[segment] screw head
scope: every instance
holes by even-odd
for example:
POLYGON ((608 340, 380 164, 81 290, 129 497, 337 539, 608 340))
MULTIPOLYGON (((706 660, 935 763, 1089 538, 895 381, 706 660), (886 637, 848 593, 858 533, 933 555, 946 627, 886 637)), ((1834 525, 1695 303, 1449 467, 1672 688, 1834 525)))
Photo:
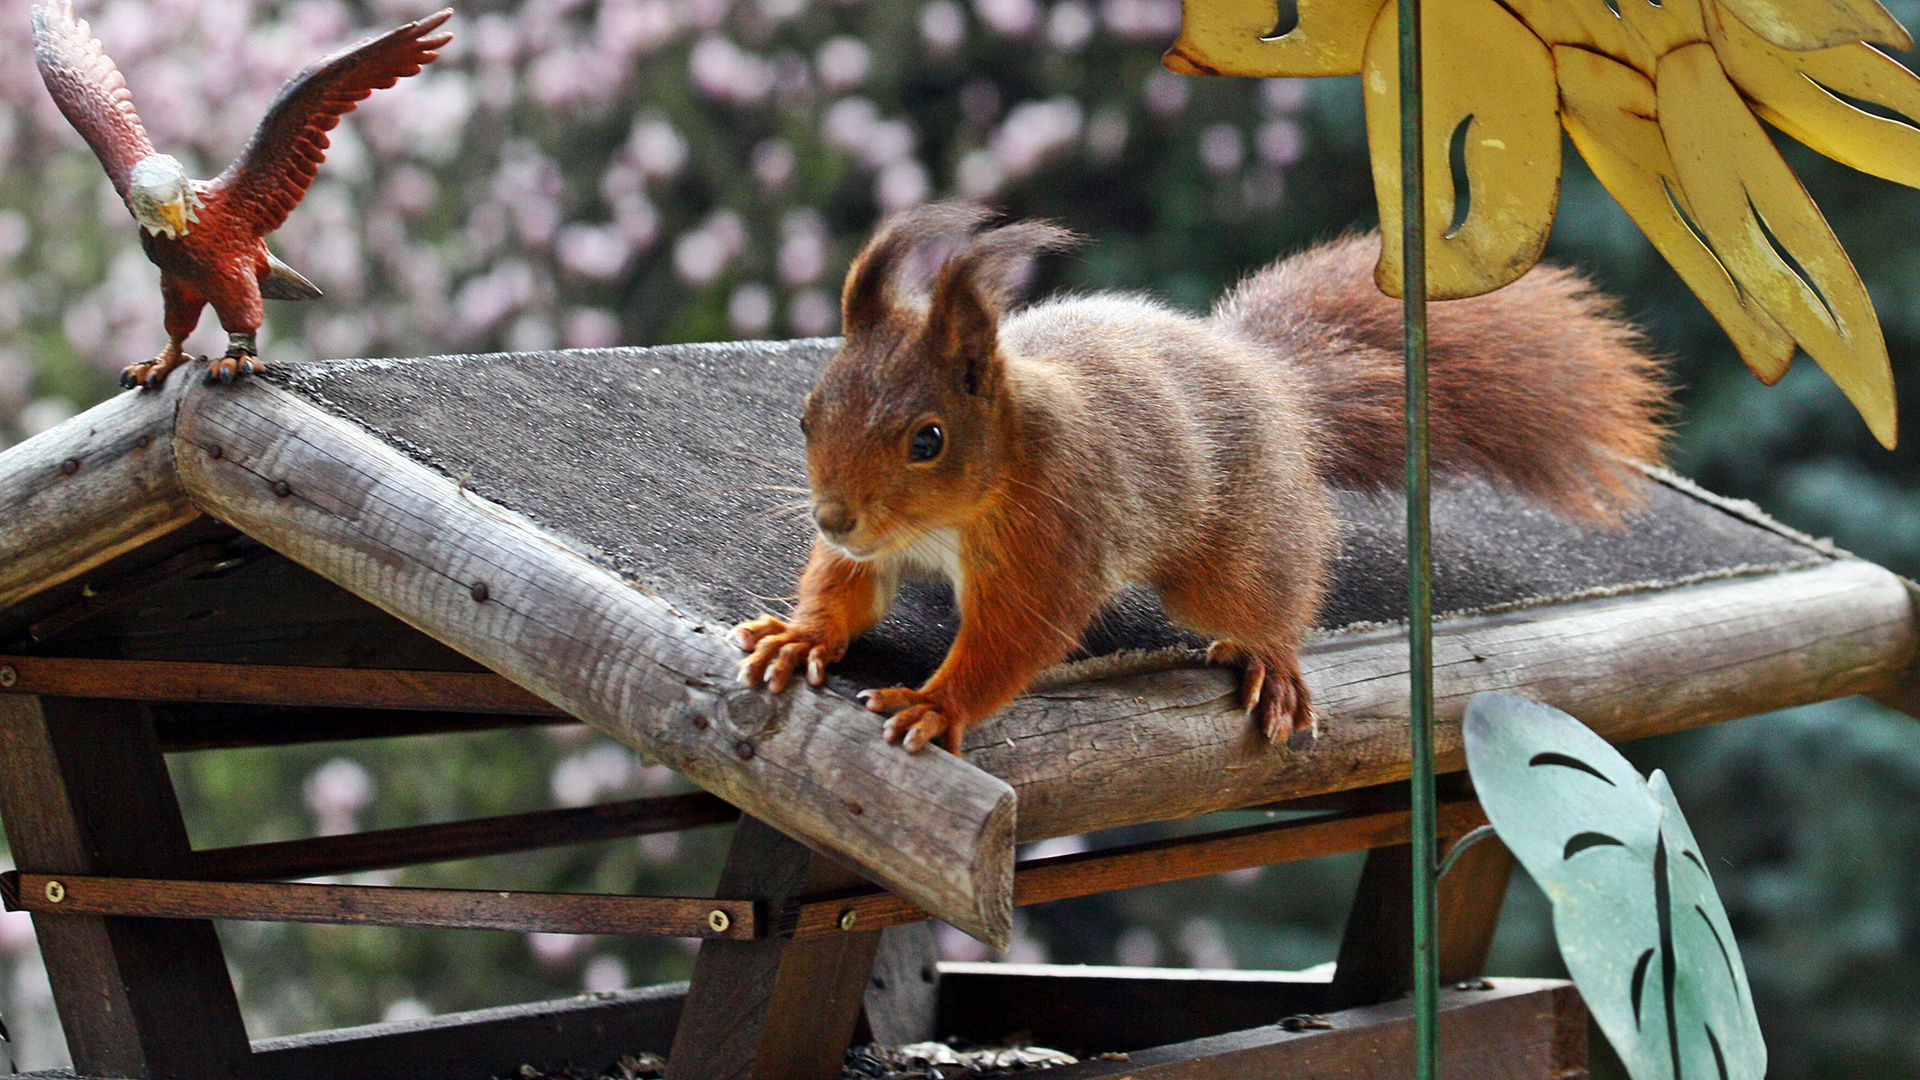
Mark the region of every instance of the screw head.
POLYGON ((18 672, 12 665, 0 666, 0 688, 10 688, 18 683, 18 672))
POLYGON ((64 901, 67 894, 65 886, 60 881, 49 881, 46 885, 44 891, 47 900, 51 903, 58 904, 64 901))
POLYGON ((851 909, 842 912, 838 920, 838 926, 843 931, 851 931, 857 923, 857 912, 851 909))
POLYGON ((714 909, 707 914, 707 924, 709 929, 715 933, 725 933, 731 926, 731 919, 726 911, 719 909, 714 909))

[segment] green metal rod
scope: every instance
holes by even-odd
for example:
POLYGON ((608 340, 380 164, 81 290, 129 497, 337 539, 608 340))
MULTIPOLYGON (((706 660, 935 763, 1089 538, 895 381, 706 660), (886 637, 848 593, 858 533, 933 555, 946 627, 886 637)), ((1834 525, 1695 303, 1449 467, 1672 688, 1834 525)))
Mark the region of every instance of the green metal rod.
POLYGON ((1432 721, 1431 550, 1427 360, 1426 273, 1422 60, 1419 0, 1398 0, 1399 32, 1405 365, 1406 478, 1410 684, 1412 899, 1416 1078, 1438 1080, 1438 1045, 1436 807, 1432 721))

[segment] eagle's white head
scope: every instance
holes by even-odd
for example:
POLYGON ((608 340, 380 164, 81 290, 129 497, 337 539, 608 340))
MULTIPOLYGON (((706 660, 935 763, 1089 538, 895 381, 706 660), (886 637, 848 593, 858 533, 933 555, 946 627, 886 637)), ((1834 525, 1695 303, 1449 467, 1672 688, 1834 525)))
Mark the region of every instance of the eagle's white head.
POLYGON ((154 236, 163 235, 174 240, 188 233, 190 223, 197 222, 197 210, 203 203, 179 161, 170 155, 152 154, 134 164, 129 177, 129 205, 138 224, 154 236))

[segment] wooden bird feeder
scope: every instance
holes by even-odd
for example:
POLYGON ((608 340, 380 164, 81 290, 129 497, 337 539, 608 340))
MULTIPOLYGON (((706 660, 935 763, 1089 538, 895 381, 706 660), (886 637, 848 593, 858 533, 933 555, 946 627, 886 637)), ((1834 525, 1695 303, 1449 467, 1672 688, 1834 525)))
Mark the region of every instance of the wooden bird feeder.
MULTIPOLYGON (((773 695, 739 687, 725 629, 788 590, 809 537, 768 515, 768 486, 803 482, 795 407, 833 343, 800 342, 305 364, 227 388, 177 376, 162 391, 124 394, 0 455, 0 807, 18 869, 3 880, 7 906, 31 910, 79 1074, 165 1078, 489 1077, 536 1065, 669 1051, 676 1077, 830 1077, 858 1026, 885 1040, 1030 1032, 1036 1043, 1130 1055, 1057 1069, 1058 1077, 1377 1076, 1409 1073, 1406 662, 1398 497, 1344 496, 1345 550, 1319 635, 1302 659, 1324 719, 1318 740, 1273 747, 1236 710, 1233 674, 1210 667, 1146 596, 1124 596, 1073 660, 970 736, 966 755, 903 753, 849 697, 861 687, 917 681, 947 647, 955 616, 942 589, 915 587, 819 690, 773 695), (165 752, 581 721, 676 769, 707 793, 220 850, 191 850, 164 764, 165 752), (691 985, 249 1043, 211 921, 224 918, 704 938, 691 985), (1007 939, 1013 907, 1363 848, 1372 851, 1332 982, 1259 974, 935 964, 924 920, 936 916, 991 942, 1007 939), (298 883, 301 879, 692 827, 744 817, 711 898, 444 891, 298 883), (1015 843, 1257 806, 1318 811, 1269 824, 1016 863, 1015 843)), ((1463 782, 1458 720, 1471 693, 1504 689, 1556 705, 1617 741, 1858 693, 1911 706, 1917 622, 1907 582, 1665 474, 1648 473, 1645 508, 1618 532, 1574 526, 1504 491, 1466 484, 1435 498, 1436 664, 1443 838, 1485 820, 1463 782)), ((1566 983, 1500 979, 1445 992, 1441 1026, 1447 1076, 1562 1077, 1584 1069, 1584 1011, 1566 983)), ((1512 862, 1491 842, 1474 847, 1441 884, 1442 976, 1451 984, 1479 975, 1512 862)))

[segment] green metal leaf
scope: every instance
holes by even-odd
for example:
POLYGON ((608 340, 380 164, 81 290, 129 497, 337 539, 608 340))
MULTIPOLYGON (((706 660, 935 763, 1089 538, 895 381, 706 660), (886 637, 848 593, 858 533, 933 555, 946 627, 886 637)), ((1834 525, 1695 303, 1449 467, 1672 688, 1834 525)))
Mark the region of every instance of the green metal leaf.
POLYGON ((1557 939, 1567 965, 1592 1014, 1635 1080, 1762 1080, 1766 1055, 1743 966, 1705 860, 1661 772, 1646 781, 1615 749, 1567 713, 1522 698, 1492 693, 1474 696, 1466 713, 1464 737, 1473 784, 1496 831, 1553 903, 1557 939))

